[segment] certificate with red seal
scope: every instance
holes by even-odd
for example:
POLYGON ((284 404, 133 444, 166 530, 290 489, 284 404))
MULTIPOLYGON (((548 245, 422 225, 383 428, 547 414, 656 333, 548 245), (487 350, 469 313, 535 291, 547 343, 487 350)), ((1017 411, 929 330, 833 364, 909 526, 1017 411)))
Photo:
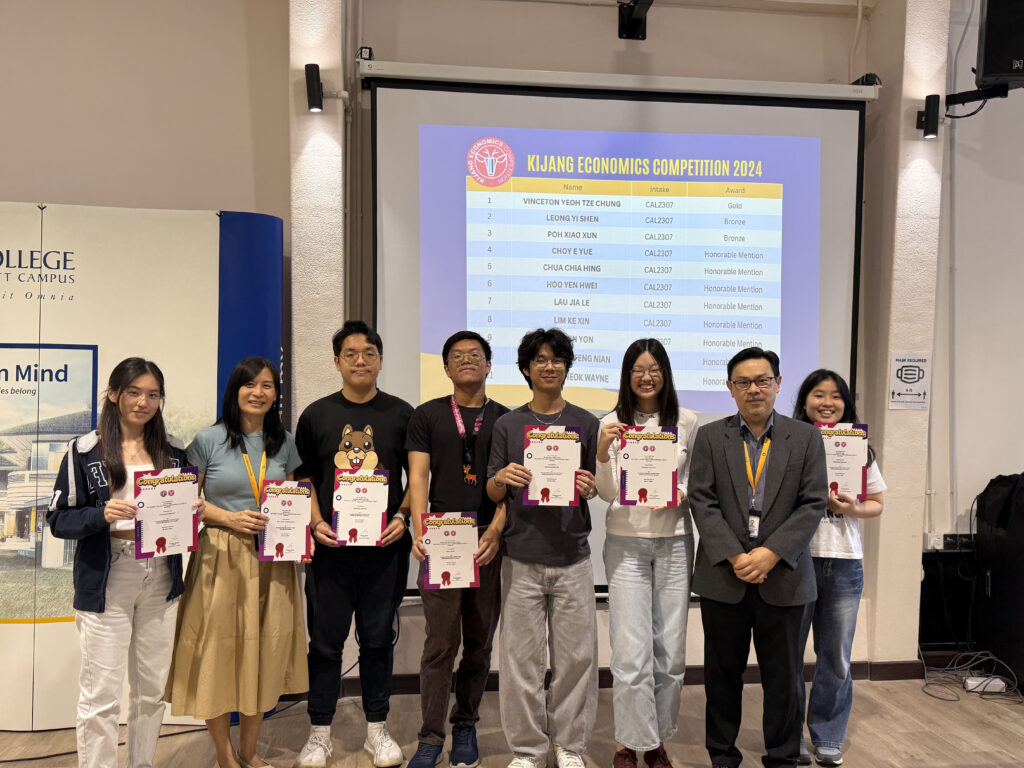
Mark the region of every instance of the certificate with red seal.
POLYGON ((818 422, 814 425, 820 430, 824 444, 830 494, 841 493, 861 501, 866 498, 866 489, 868 454, 868 428, 867 424, 841 423, 831 424, 818 422))
POLYGON ((198 471, 196 467, 173 468, 135 472, 133 480, 134 498, 137 508, 135 523, 135 559, 167 556, 196 551, 198 544, 198 513, 195 508, 198 497, 198 471))
POLYGON ((423 543, 427 553, 423 568, 423 589, 441 589, 474 588, 479 586, 479 566, 474 556, 478 548, 477 517, 475 513, 427 513, 422 516, 422 531, 423 543))
POLYGON ((651 507, 678 507, 678 431, 676 427, 650 427, 628 426, 620 438, 618 459, 619 473, 620 504, 625 506, 640 505, 651 507))
POLYGON ((554 425, 526 425, 524 435, 524 466, 531 471, 531 482, 523 489, 522 504, 527 505, 560 506, 579 506, 579 494, 575 482, 576 474, 581 465, 581 435, 578 427, 554 425))
POLYGON ((310 516, 311 512, 312 484, 305 481, 277 481, 267 480, 264 484, 260 508, 261 513, 269 518, 265 527, 259 534, 258 559, 265 562, 282 561, 304 561, 311 558, 310 516))
POLYGON ((332 526, 340 546, 382 546, 381 538, 387 523, 387 509, 389 494, 389 471, 380 469, 370 470, 357 470, 335 469, 332 526))

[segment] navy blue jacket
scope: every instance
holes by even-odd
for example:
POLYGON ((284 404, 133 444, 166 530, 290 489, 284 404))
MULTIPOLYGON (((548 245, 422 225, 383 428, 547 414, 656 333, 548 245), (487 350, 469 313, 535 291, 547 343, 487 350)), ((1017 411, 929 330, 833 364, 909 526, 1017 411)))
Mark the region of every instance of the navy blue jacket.
MULTIPOLYGON (((103 462, 97 432, 91 432, 70 441, 55 483, 54 492, 47 515, 47 524, 55 537, 77 540, 73 568, 74 600, 73 605, 76 610, 102 613, 105 609, 106 588, 111 558, 110 525, 104 517, 104 506, 111 498, 109 478, 103 462)), ((165 557, 171 576, 171 589, 166 600, 172 600, 183 593, 182 559, 179 555, 165 557)), ((186 454, 179 441, 171 438, 171 467, 187 466, 186 454)))

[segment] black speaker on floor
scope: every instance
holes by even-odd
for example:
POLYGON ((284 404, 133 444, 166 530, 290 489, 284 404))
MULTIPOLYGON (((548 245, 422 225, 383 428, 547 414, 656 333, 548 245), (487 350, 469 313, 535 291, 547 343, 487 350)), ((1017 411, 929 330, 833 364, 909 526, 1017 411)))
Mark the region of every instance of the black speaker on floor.
POLYGON ((1024 86, 1024 0, 981 0, 981 11, 979 28, 978 55, 976 70, 976 85, 981 88, 1005 83, 1011 88, 1024 86))

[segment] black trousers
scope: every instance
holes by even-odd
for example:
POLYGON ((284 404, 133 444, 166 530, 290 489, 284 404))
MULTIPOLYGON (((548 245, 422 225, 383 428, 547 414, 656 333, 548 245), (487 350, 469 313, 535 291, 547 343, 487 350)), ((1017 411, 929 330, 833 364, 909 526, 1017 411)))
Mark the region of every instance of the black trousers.
POLYGON ((449 722, 453 725, 474 725, 479 719, 479 709, 490 669, 493 638, 500 611, 500 588, 501 558, 500 554, 487 565, 480 567, 480 585, 476 588, 441 590, 423 590, 423 570, 421 565, 418 579, 426 627, 426 635, 421 662, 420 685, 423 722, 418 737, 420 742, 442 745, 446 735, 445 721, 453 680, 453 668, 461 643, 462 657, 454 676, 455 703, 451 711, 449 722))
POLYGON ((308 661, 310 688, 308 702, 308 713, 312 725, 331 725, 341 690, 342 651, 354 617, 359 643, 359 664, 363 711, 368 722, 385 722, 389 710, 393 668, 393 621, 406 587, 412 538, 406 532, 398 542, 386 547, 355 547, 329 551, 319 545, 308 568, 306 585, 310 638, 308 661))
POLYGON ((798 677, 802 672, 802 649, 799 645, 799 634, 804 605, 780 607, 765 603, 755 585, 748 585, 743 599, 738 604, 728 604, 701 597, 700 605, 705 642, 706 745, 713 764, 734 767, 740 765, 742 755, 735 745, 741 722, 743 681, 752 635, 764 692, 763 727, 766 755, 761 758, 765 768, 796 765, 802 724, 797 699, 798 677))

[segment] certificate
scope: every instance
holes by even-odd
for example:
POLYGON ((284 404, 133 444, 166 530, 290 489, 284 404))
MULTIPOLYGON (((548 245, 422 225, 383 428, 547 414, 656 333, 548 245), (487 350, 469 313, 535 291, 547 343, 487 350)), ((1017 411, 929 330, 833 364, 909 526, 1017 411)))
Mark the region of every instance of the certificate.
POLYGON ((842 423, 835 424, 815 423, 822 435, 825 450, 829 488, 831 493, 840 493, 856 498, 861 501, 866 498, 866 486, 868 446, 868 426, 864 424, 842 423))
POLYGON ((336 468, 335 473, 332 526, 340 546, 382 546, 381 537, 387 523, 387 509, 389 494, 389 471, 380 469, 355 471, 336 468))
POLYGON ((198 497, 198 471, 196 467, 173 468, 163 470, 141 471, 134 473, 134 496, 137 508, 135 523, 135 559, 144 559, 156 556, 160 557, 196 551, 198 543, 198 513, 195 507, 198 497))
POLYGON ((448 589, 479 587, 479 567, 474 556, 479 546, 476 513, 448 513, 428 513, 423 515, 422 522, 423 544, 428 553, 424 563, 423 589, 448 589))
POLYGON ((265 527, 259 535, 258 557, 260 561, 299 561, 311 558, 311 541, 309 533, 311 508, 312 486, 309 482, 267 480, 264 485, 260 508, 261 512, 269 518, 265 527))
POLYGON ((676 427, 647 427, 627 426, 620 440, 619 453, 620 504, 625 506, 642 505, 653 507, 678 507, 678 431, 676 427))
POLYGON ((581 463, 581 437, 579 428, 554 425, 526 425, 524 432, 524 466, 531 471, 531 481, 523 491, 522 504, 527 505, 564 506, 579 506, 579 497, 575 479, 581 463))

